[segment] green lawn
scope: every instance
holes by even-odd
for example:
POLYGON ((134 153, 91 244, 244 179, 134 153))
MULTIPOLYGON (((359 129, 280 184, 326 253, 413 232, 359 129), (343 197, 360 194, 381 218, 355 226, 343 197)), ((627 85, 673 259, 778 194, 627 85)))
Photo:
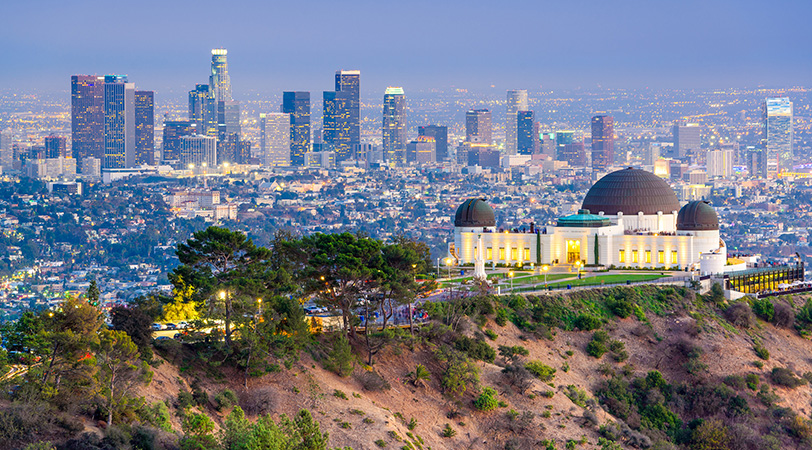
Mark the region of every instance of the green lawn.
MULTIPOLYGON (((543 283, 545 279, 544 275, 532 275, 534 276, 514 277, 514 283, 520 284, 543 283)), ((547 282, 573 277, 577 277, 577 274, 573 273, 559 273, 555 274, 547 274, 547 282)))
MULTIPOLYGON (((552 289, 560 289, 570 285, 574 287, 579 286, 591 286, 605 284, 611 284, 624 283, 627 281, 638 282, 655 280, 661 278, 667 277, 670 275, 652 274, 611 274, 592 277, 586 277, 579 280, 577 279, 556 283, 548 283, 552 289)), ((534 287, 516 289, 515 292, 544 289, 545 285, 541 284, 534 287)))

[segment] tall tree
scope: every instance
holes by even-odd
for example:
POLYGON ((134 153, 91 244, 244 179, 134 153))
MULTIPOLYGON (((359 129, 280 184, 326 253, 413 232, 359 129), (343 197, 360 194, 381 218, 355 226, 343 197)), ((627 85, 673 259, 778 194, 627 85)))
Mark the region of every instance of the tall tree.
POLYGON ((104 398, 104 404, 108 412, 107 421, 108 428, 112 423, 114 410, 125 400, 127 395, 138 382, 148 382, 151 377, 151 373, 147 368, 146 363, 139 360, 140 355, 136 345, 125 332, 114 330, 101 330, 98 341, 93 347, 97 364, 99 369, 96 373, 96 378, 104 398))
POLYGON ((207 304, 209 316, 220 318, 224 320, 226 344, 230 347, 233 330, 232 323, 234 319, 240 317, 236 312, 246 301, 251 302, 257 298, 257 293, 263 289, 264 269, 271 255, 267 249, 257 246, 241 232, 234 232, 224 228, 212 226, 203 231, 196 232, 186 244, 180 243, 176 252, 181 264, 169 276, 176 289, 188 289, 187 282, 195 287, 194 295, 198 302, 207 304))

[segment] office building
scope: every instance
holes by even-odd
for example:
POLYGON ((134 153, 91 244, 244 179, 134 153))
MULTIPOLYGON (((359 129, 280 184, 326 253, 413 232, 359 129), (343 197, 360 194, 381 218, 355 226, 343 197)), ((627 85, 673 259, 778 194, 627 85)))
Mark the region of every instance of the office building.
POLYGON ((197 84, 194 90, 189 92, 189 110, 188 114, 189 120, 195 122, 200 133, 211 136, 216 136, 218 124, 217 105, 214 95, 208 84, 197 84))
POLYGON ((101 161, 99 158, 91 157, 87 157, 79 160, 79 170, 83 177, 88 178, 101 178, 101 161))
POLYGON ((768 159, 766 150, 753 146, 748 146, 746 149, 746 160, 749 176, 755 178, 767 178, 768 174, 768 159))
POLYGON ((104 79, 104 149, 103 168, 123 168, 132 167, 135 162, 135 147, 136 143, 135 130, 135 84, 127 82, 127 76, 115 75, 106 75, 104 79))
POLYGON ((179 140, 179 150, 181 167, 187 168, 190 167, 215 167, 217 164, 217 149, 216 138, 211 136, 197 135, 191 136, 181 136, 179 140))
POLYGON ((154 95, 153 91, 135 91, 135 137, 136 141, 135 156, 135 165, 155 165, 154 108, 154 95))
POLYGON ((467 152, 467 166, 479 166, 485 168, 500 168, 500 159, 501 155, 499 151, 485 146, 481 146, 474 144, 467 152))
POLYGON ((766 98, 762 105, 762 142, 767 154, 767 166, 768 176, 772 177, 782 172, 792 172, 793 160, 793 104, 788 97, 766 98))
POLYGON ((466 141, 473 143, 480 143, 489 145, 493 145, 492 136, 492 116, 490 111, 486 109, 479 109, 475 110, 469 110, 466 114, 466 141))
POLYGON ((348 109, 346 113, 342 113, 338 117, 346 121, 339 129, 343 130, 338 143, 336 143, 336 157, 337 161, 341 161, 350 157, 352 145, 361 142, 360 135, 360 70, 341 70, 336 72, 335 77, 335 91, 347 94, 348 102, 344 106, 348 109), (346 132, 347 136, 342 135, 346 132))
POLYGON ((698 124, 692 123, 687 123, 683 120, 678 120, 673 123, 672 128, 673 150, 672 157, 679 158, 693 157, 699 151, 701 142, 700 135, 700 128, 698 124))
POLYGON ((304 166, 304 154, 310 151, 311 143, 311 129, 310 92, 284 92, 283 97, 282 112, 290 114, 290 165, 297 166, 304 166))
POLYGON ((168 162, 180 160, 180 138, 184 136, 189 136, 197 134, 197 127, 195 122, 187 121, 167 121, 164 123, 163 136, 162 160, 168 162))
POLYGON ((540 146, 542 154, 552 159, 556 159, 557 151, 557 140, 556 133, 547 132, 545 133, 539 133, 540 146))
POLYGON ((383 102, 382 135, 382 148, 385 160, 389 161, 396 151, 405 149, 407 139, 406 134, 407 130, 405 104, 405 95, 403 89, 399 87, 388 87, 385 92, 383 102))
POLYGON ((310 167, 314 167, 328 169, 335 167, 336 161, 336 154, 332 151, 322 151, 320 152, 309 152, 305 154, 305 166, 310 167))
POLYGON ((406 146, 406 162, 412 164, 421 165, 436 162, 436 143, 434 138, 424 136, 410 142, 406 146))
POLYGON ((74 159, 81 159, 87 157, 104 158, 104 77, 87 75, 73 75, 71 79, 71 128, 72 154, 74 159))
POLYGON ((592 166, 593 172, 602 172, 613 165, 614 161, 614 120, 612 116, 602 115, 595 115, 591 121, 591 134, 592 142, 591 146, 592 166))
POLYGON ((707 176, 710 178, 729 178, 733 173, 733 167, 734 151, 731 149, 718 149, 708 151, 706 157, 706 166, 707 176))
POLYGON ((51 135, 44 138, 44 158, 71 158, 72 155, 68 153, 66 138, 58 136, 51 135))
MULTIPOLYGON (((518 154, 527 155, 531 155, 537 153, 539 144, 537 129, 537 125, 534 119, 534 112, 521 110, 516 114, 517 132, 516 138, 517 142, 516 147, 518 154)), ((508 153, 509 155, 515 153, 508 153)))
POLYGON ((260 129, 260 152, 259 156, 261 164, 266 167, 281 166, 291 166, 291 129, 292 115, 288 113, 264 113, 260 115, 259 123, 260 129))
POLYGON ((2 167, 4 174, 14 169, 14 149, 11 129, 0 130, 0 167, 2 167))
POLYGON ((229 101, 233 100, 230 78, 228 71, 227 54, 227 49, 220 48, 218 49, 212 49, 211 72, 209 80, 209 85, 212 93, 217 101, 229 101))
POLYGON ((518 149, 518 115, 519 111, 526 111, 529 109, 528 102, 528 97, 527 90, 507 90, 507 113, 505 129, 506 133, 505 149, 505 153, 509 155, 517 154, 518 149))
MULTIPOLYGON (((328 149, 335 152, 337 161, 348 159, 351 153, 352 145, 350 142, 350 95, 346 92, 325 91, 323 94, 323 125, 322 140, 324 145, 320 147, 323 150, 328 149)), ((314 151, 317 147, 314 143, 314 151)))
POLYGON ((426 126, 420 126, 418 129, 419 136, 422 136, 434 138, 435 142, 435 146, 436 160, 438 161, 449 160, 450 158, 448 147, 448 130, 447 126, 433 125, 426 126))

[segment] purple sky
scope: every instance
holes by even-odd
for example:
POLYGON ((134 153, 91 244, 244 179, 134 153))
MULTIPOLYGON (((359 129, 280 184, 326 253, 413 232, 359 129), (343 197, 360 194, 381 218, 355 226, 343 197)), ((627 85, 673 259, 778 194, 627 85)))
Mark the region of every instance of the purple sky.
POLYGON ((362 91, 383 91, 387 85, 397 85, 409 90, 456 87, 478 90, 490 87, 544 89, 611 87, 620 88, 709 88, 766 86, 781 87, 812 84, 812 41, 807 24, 812 16, 812 0, 555 0, 456 0, 396 2, 387 0, 337 1, 290 0, 286 1, 179 1, 173 0, 120 2, 32 0, 3 2, 0 38, 4 51, 0 68, 0 87, 53 91, 69 89, 69 75, 81 73, 127 73, 140 89, 152 89, 174 97, 207 80, 211 47, 227 47, 235 96, 240 99, 250 92, 277 93, 283 90, 331 90, 335 69, 362 69, 362 91))

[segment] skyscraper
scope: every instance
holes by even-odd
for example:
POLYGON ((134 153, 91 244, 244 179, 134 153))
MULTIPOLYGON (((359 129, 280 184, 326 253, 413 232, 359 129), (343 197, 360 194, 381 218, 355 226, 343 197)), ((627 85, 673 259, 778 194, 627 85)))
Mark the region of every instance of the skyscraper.
POLYGON ((335 151, 337 160, 345 160, 351 152, 351 146, 349 142, 349 120, 350 112, 349 108, 350 100, 348 92, 324 91, 323 96, 323 124, 322 139, 324 144, 320 150, 325 151, 335 151))
POLYGON ((283 97, 282 112, 290 114, 290 165, 297 166, 304 166, 304 154, 310 151, 311 138, 310 107, 310 92, 283 92, 283 97))
POLYGON ((595 115, 591 121, 592 153, 592 166, 593 172, 605 171, 607 168, 612 166, 614 162, 614 120, 612 116, 604 115, 595 115))
POLYGON ((706 170, 708 178, 727 178, 732 175, 733 159, 734 153, 732 149, 716 149, 707 152, 706 163, 706 170))
POLYGON ((674 146, 672 156, 679 158, 683 158, 687 156, 691 156, 700 149, 700 128, 698 124, 688 123, 682 120, 678 120, 673 123, 672 130, 672 134, 674 146))
POLYGON ((335 77, 335 92, 347 93, 348 99, 346 106, 348 111, 339 115, 347 123, 340 125, 339 129, 346 130, 347 136, 341 135, 336 145, 336 160, 341 161, 351 157, 352 144, 358 144, 361 142, 360 137, 360 70, 341 70, 336 72, 335 77))
POLYGON ((521 110, 516 114, 517 132, 517 153, 524 155, 531 155, 535 153, 538 146, 538 135, 534 118, 534 112, 521 110))
POLYGON ((208 84, 197 84, 194 90, 189 92, 189 112, 188 117, 197 124, 197 129, 203 134, 213 136, 217 135, 218 116, 217 115, 217 103, 213 93, 208 84))
POLYGON ((431 137, 434 138, 436 146, 436 160, 439 161, 445 160, 449 158, 448 145, 448 130, 447 126, 433 125, 429 125, 427 126, 420 126, 418 129, 419 136, 431 137))
POLYGON ((108 75, 104 77, 104 151, 103 168, 118 168, 133 167, 135 159, 135 87, 133 83, 129 83, 126 76, 108 75))
POLYGON ((153 91, 135 91, 135 137, 136 141, 135 156, 135 165, 155 165, 154 122, 154 95, 153 91))
POLYGON ((466 114, 466 142, 481 143, 489 145, 492 145, 492 119, 491 112, 486 109, 478 109, 474 110, 469 110, 466 114))
POLYGON ((163 131, 163 138, 162 161, 176 161, 180 159, 180 137, 197 134, 196 123, 191 121, 165 121, 163 131))
POLYGON ((775 97, 766 99, 762 104, 762 144, 766 151, 768 176, 774 176, 781 172, 791 172, 793 163, 793 104, 788 97, 775 97))
POLYGON ((267 167, 278 166, 287 166, 291 165, 291 130, 292 114, 283 112, 277 113, 260 114, 260 160, 262 165, 267 167))
POLYGON ((212 49, 211 74, 209 80, 209 86, 214 96, 217 101, 233 101, 230 78, 228 71, 227 56, 227 49, 219 48, 221 49, 212 49))
POLYGON ((203 167, 201 166, 214 167, 217 163, 217 158, 216 137, 201 135, 194 135, 192 136, 181 136, 179 142, 179 153, 181 165, 185 168, 192 164, 196 167, 203 167))
POLYGON ((388 87, 385 92, 383 103, 382 136, 382 148, 385 161, 390 160, 395 151, 406 149, 406 130, 407 132, 405 105, 405 95, 403 89, 399 87, 388 87))
POLYGON ((51 135, 44 138, 45 158, 69 158, 72 156, 67 152, 66 137, 51 135))
POLYGON ((518 149, 517 128, 517 116, 519 111, 526 111, 529 109, 528 104, 528 97, 527 90, 507 90, 507 115, 505 129, 506 138, 505 145, 505 153, 509 155, 516 154, 518 149))
POLYGON ((73 157, 77 159, 88 157, 94 157, 102 159, 104 155, 104 77, 85 75, 73 75, 71 79, 71 116, 72 150, 73 157))

